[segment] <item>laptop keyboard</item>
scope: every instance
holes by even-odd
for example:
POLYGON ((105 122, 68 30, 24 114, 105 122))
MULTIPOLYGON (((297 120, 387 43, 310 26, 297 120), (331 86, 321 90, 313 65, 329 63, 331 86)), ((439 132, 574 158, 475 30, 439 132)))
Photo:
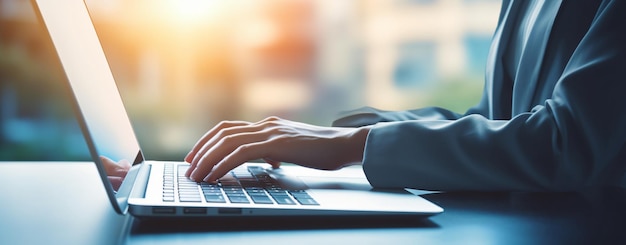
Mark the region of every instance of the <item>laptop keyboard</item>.
POLYGON ((177 188, 177 197, 180 202, 232 203, 243 204, 252 204, 303 205, 320 205, 304 190, 288 190, 281 188, 279 184, 259 166, 250 166, 246 168, 238 168, 232 171, 220 179, 214 184, 204 182, 198 183, 191 180, 184 176, 184 174, 189 166, 185 165, 178 165, 178 173, 175 177, 174 164, 166 164, 164 169, 163 196, 163 202, 176 202, 176 196, 175 188, 177 188))

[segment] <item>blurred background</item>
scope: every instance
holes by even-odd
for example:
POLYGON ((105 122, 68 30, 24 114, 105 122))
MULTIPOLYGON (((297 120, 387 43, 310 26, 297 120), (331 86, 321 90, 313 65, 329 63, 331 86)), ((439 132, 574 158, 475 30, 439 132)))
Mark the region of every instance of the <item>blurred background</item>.
MULTIPOLYGON (((339 112, 366 106, 389 110, 412 109, 427 106, 442 106, 461 113, 478 102, 481 94, 487 53, 496 24, 501 0, 234 0, 87 0, 99 37, 143 149, 149 159, 180 160, 203 133, 221 120, 241 120, 256 121, 272 115, 319 125, 329 125, 339 112)), ((64 74, 45 30, 38 22, 29 0, 0 0, 0 160, 90 160, 88 150, 72 111, 64 74)))

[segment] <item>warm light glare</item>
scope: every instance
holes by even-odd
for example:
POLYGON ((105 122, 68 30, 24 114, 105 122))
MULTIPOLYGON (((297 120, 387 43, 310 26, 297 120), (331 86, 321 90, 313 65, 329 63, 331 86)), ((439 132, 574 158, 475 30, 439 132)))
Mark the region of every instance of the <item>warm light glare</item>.
MULTIPOLYGON (((440 106, 461 113, 481 99, 485 63, 502 1, 486 0, 457 1, 393 0, 144 0, 86 0, 107 60, 131 118, 143 150, 150 159, 180 160, 204 133, 222 120, 257 121, 273 115, 314 124, 327 125, 337 118, 338 112, 368 106, 386 110, 401 110, 432 106, 440 106)), ((77 128, 61 86, 66 79, 51 42, 45 38, 46 32, 38 24, 28 1, 0 0, 0 118, 7 123, 0 124, 0 158, 16 160, 82 160, 90 158, 81 133, 77 128), (60 103, 54 107, 49 104, 53 98, 60 103)))
POLYGON ((214 7, 215 0, 168 0, 169 4, 171 7, 171 12, 178 19, 185 22, 191 22, 198 21, 205 18, 213 11, 214 7))

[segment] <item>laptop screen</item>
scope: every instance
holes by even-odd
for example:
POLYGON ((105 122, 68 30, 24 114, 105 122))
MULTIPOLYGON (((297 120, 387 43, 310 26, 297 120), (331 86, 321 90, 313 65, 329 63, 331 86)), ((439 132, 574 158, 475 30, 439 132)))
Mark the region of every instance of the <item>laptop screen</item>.
MULTIPOLYGON (((101 176, 111 200, 115 199, 124 201, 128 194, 117 190, 119 183, 114 185, 108 180, 105 166, 102 163, 103 159, 116 163, 124 163, 137 164, 142 162, 143 158, 135 135, 104 53, 87 9, 83 0, 33 0, 33 4, 44 23, 50 35, 66 75, 75 99, 77 118, 89 147, 92 157, 96 163, 101 176)), ((116 210, 121 207, 115 202, 116 210)), ((135 181, 126 177, 125 181, 135 181)))

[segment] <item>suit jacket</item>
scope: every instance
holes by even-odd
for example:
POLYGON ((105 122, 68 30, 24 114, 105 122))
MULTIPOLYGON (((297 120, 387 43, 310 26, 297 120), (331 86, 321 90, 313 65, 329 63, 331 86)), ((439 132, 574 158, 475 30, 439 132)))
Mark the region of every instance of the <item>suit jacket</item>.
POLYGON ((517 27, 514 21, 519 13, 520 0, 504 0, 487 63, 484 92, 481 101, 462 115, 440 108, 427 108, 405 111, 386 111, 364 108, 351 112, 334 122, 333 126, 353 126, 374 125, 368 135, 363 158, 363 168, 370 183, 376 187, 404 187, 437 190, 572 190, 585 187, 626 186, 626 16, 626 0, 547 0, 533 29, 514 77, 506 76, 503 64, 503 55, 507 49, 522 48, 510 45, 508 40, 517 27))

